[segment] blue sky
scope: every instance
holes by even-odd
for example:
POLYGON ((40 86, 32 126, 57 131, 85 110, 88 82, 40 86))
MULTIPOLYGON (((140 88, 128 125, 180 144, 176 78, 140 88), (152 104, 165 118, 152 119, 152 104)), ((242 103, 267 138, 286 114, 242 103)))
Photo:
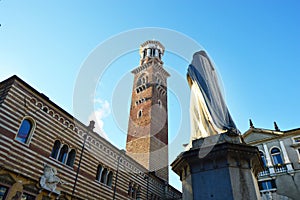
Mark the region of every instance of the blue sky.
MULTIPOLYGON (((164 1, 117 1, 111 2, 89 1, 34 1, 0 0, 0 81, 15 74, 43 93, 73 115, 73 95, 77 79, 87 58, 104 42, 132 29, 151 27, 157 27, 175 31, 193 39, 206 50, 216 65, 223 84, 226 101, 234 120, 241 132, 245 132, 249 126, 250 117, 256 127, 273 128, 273 122, 277 121, 278 126, 283 130, 296 128, 300 127, 299 85, 300 59, 300 2, 295 0, 283 1, 274 0, 234 1, 189 1, 184 2, 164 1)), ((114 117, 114 91, 122 81, 127 80, 129 84, 127 91, 131 90, 130 70, 138 65, 139 58, 138 51, 132 51, 118 57, 109 65, 102 78, 98 80, 95 92, 95 110, 99 110, 104 131, 111 142, 121 149, 125 147, 126 134, 121 129, 126 129, 127 119, 119 120, 114 117)), ((186 90, 186 84, 182 80, 176 85, 176 77, 169 93, 169 110, 170 144, 176 137, 185 133, 179 132, 183 114, 188 112, 183 105, 175 90, 186 90)), ((174 71, 185 80, 186 69, 192 57, 187 60, 169 51, 166 45, 166 52, 163 59, 167 68, 174 71)), ((170 163, 174 160, 181 150, 176 142, 174 147, 170 145, 171 150, 170 163)), ((176 175, 172 174, 169 181, 179 189, 181 185, 176 175)), ((174 45, 179 47, 184 45, 182 40, 174 40, 174 45)), ((181 143, 187 142, 189 132, 188 127, 181 143)), ((153 37, 146 39, 159 39, 157 35, 153 33, 153 37)), ((114 48, 108 48, 107 53, 112 52, 114 48)), ((129 106, 129 98, 124 100, 129 106)), ((128 114, 128 106, 123 113, 128 114)))

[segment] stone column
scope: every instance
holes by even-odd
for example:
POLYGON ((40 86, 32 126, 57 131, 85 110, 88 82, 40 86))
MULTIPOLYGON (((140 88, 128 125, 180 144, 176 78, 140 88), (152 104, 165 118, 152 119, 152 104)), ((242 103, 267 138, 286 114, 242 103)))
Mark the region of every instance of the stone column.
POLYGON ((286 164, 287 170, 288 172, 293 171, 293 168, 289 159, 286 149, 282 140, 280 140, 279 143, 280 143, 280 147, 282 151, 283 155, 284 164, 286 164))
POLYGON ((267 166, 269 169, 270 174, 274 174, 275 172, 274 167, 272 163, 268 148, 266 144, 264 142, 263 147, 265 152, 267 164, 267 166))

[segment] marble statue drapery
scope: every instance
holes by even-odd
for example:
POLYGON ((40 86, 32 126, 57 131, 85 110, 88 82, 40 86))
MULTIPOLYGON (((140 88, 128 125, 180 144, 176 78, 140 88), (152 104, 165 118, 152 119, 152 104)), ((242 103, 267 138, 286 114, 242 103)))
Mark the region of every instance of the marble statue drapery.
POLYGON ((202 138, 212 135, 228 132, 238 134, 239 132, 236 127, 229 112, 222 95, 218 81, 216 72, 214 67, 212 63, 207 55, 205 51, 199 51, 194 54, 192 63, 188 67, 187 79, 191 89, 190 109, 191 129, 191 140, 202 138))

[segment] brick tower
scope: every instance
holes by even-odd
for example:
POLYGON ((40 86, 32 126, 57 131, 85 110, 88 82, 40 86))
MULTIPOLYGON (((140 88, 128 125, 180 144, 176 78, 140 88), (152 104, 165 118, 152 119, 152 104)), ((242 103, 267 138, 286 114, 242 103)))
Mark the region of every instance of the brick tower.
POLYGON ((170 75, 168 73, 163 67, 163 63, 161 59, 164 53, 164 46, 158 41, 149 40, 143 43, 140 47, 140 65, 132 71, 134 78, 131 102, 130 113, 127 137, 126 148, 127 154, 129 155, 151 172, 155 172, 157 176, 167 181, 168 181, 168 124, 167 101, 167 79, 170 75))

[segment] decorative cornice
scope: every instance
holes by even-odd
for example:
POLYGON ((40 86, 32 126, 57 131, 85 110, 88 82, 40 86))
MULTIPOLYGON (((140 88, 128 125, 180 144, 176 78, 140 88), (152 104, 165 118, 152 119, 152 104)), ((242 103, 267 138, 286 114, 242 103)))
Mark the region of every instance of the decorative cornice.
POLYGON ((142 71, 147 69, 149 67, 153 66, 153 68, 157 70, 165 77, 169 77, 170 75, 163 67, 163 66, 157 63, 153 64, 152 62, 147 62, 149 63, 146 63, 142 65, 139 66, 131 71, 134 74, 136 74, 142 71))

